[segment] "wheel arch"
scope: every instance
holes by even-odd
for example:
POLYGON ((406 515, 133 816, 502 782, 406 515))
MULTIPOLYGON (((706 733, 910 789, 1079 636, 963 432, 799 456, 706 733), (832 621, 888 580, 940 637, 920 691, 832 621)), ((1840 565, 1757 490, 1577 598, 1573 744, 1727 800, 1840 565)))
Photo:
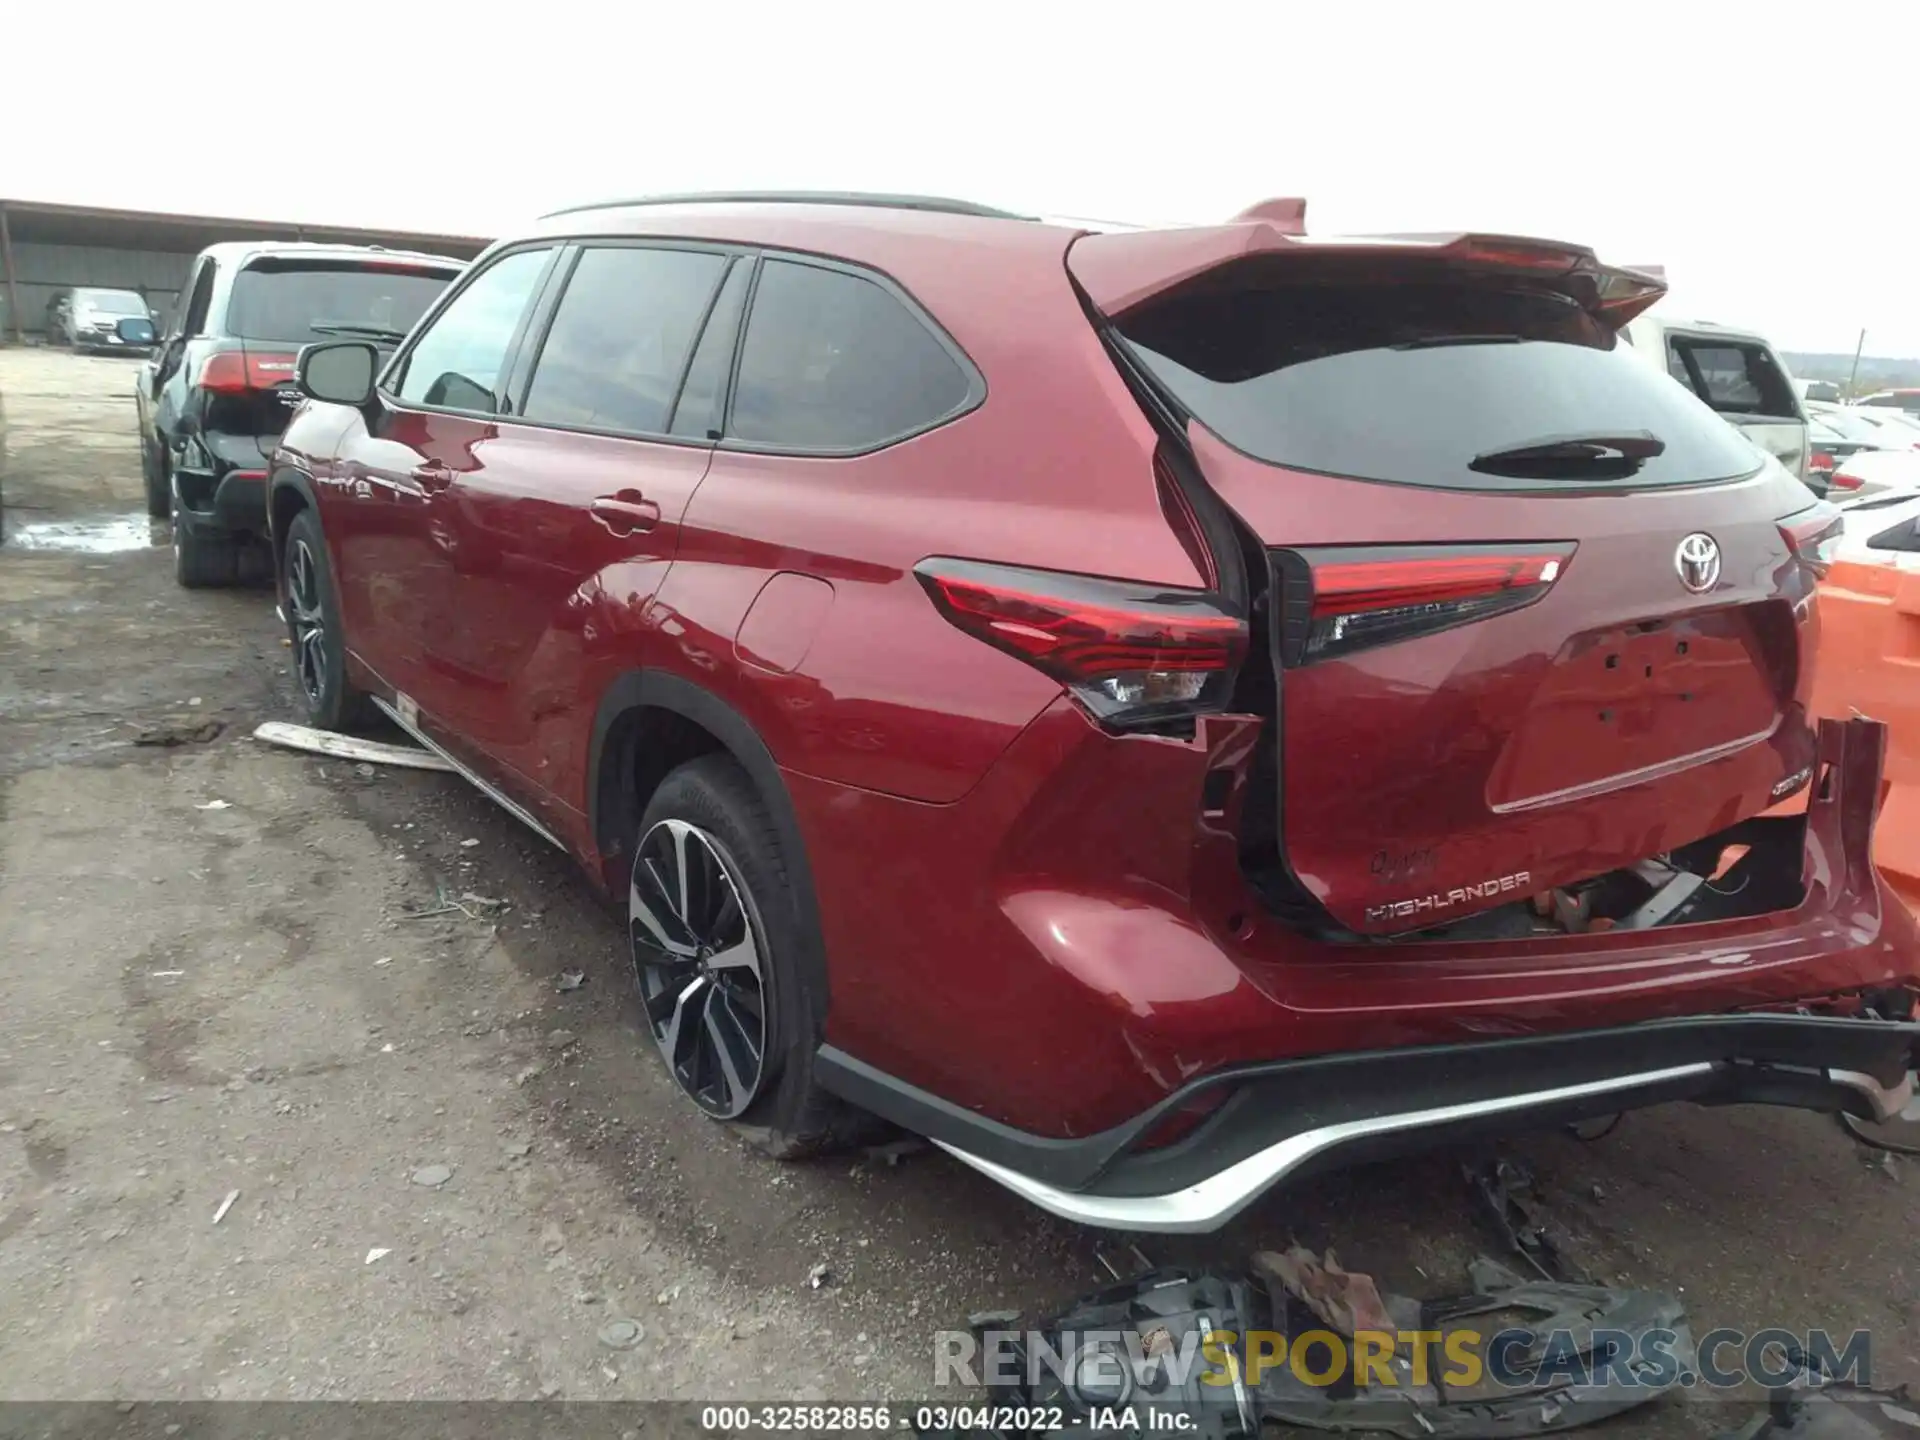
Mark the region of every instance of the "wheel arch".
POLYGON ((652 793, 674 767, 705 754, 724 754, 739 764, 768 809, 780 841, 784 863, 806 946, 799 962, 812 990, 814 1034, 823 1035, 829 992, 824 942, 809 859, 793 801, 770 749, 748 721, 728 703, 696 683, 662 670, 633 670, 622 673, 607 687, 597 708, 590 745, 587 788, 588 818, 601 878, 610 894, 625 895, 629 849, 652 793))
POLYGON ((318 513, 318 503, 310 476, 295 468, 283 466, 275 468, 270 477, 268 491, 268 535, 273 557, 273 566, 276 583, 283 567, 286 529, 296 514, 303 509, 311 509, 318 513))

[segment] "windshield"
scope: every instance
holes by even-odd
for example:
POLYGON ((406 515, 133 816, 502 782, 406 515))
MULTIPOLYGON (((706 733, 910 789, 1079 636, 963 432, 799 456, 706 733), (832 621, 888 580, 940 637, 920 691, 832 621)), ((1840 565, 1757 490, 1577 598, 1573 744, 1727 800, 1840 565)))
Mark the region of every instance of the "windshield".
POLYGON ((368 327, 404 335, 454 277, 454 270, 434 271, 411 266, 302 261, 258 261, 235 276, 228 315, 227 331, 240 338, 300 344, 331 338, 324 326, 368 327))
MULTIPOLYGON (((1633 486, 1720 480, 1751 474, 1762 460, 1734 429, 1575 304, 1554 294, 1459 284, 1307 284, 1217 289, 1148 306, 1125 319, 1121 332, 1155 377, 1203 424, 1237 448, 1262 461, 1346 477, 1468 489, 1540 488, 1540 479, 1474 471, 1475 457, 1568 437, 1650 435, 1663 447, 1631 470, 1633 486)), ((1571 474, 1550 489, 1583 483, 1571 474)))
POLYGON ((149 313, 146 304, 137 294, 121 291, 85 291, 80 293, 78 304, 80 308, 110 315, 144 317, 149 313))

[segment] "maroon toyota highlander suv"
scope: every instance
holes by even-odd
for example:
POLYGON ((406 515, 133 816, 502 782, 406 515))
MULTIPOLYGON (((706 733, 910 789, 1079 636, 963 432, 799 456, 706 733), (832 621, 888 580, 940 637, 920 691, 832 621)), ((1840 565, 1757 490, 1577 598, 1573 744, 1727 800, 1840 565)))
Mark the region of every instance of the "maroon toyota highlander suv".
POLYGON ((609 204, 559 213, 485 253, 387 360, 359 340, 308 345, 297 362, 304 403, 271 465, 271 527, 299 682, 316 723, 343 727, 383 710, 627 903, 634 970, 653 1039, 686 1094, 784 1156, 843 1140, 868 1113, 902 1124, 1059 1215, 1138 1230, 1211 1229, 1288 1174, 1494 1128, 1554 1124, 1669 1100, 1770 1102, 1885 1120, 1912 1097, 1916 926, 1869 864, 1885 736, 1872 721, 1810 722, 1808 669, 1836 513, 1618 339, 1663 287, 1571 245, 1476 235, 1342 239, 1306 235, 1299 202, 1269 201, 1220 226, 1098 232, 915 196, 747 195, 609 204))

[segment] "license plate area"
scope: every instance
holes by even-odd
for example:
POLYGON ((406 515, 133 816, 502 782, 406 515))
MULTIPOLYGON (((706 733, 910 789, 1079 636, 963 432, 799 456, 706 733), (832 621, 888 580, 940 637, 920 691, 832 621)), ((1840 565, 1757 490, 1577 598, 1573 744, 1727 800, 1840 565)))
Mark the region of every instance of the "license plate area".
POLYGON ((1767 735, 1778 722, 1782 694, 1771 675, 1749 606, 1670 619, 1655 619, 1572 637, 1558 654, 1490 776, 1489 803, 1496 809, 1538 803, 1565 791, 1618 779, 1767 735))

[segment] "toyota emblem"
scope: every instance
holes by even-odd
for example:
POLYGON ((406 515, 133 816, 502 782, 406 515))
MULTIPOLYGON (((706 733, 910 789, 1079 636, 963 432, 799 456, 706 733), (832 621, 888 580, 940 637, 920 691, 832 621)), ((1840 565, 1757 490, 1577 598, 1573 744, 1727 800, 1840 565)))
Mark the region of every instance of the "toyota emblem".
POLYGON ((1721 573, 1721 554, 1716 541, 1708 534, 1697 532, 1686 537, 1679 543, 1675 553, 1675 568, 1683 586, 1691 593, 1700 594, 1708 592, 1716 585, 1721 573))

